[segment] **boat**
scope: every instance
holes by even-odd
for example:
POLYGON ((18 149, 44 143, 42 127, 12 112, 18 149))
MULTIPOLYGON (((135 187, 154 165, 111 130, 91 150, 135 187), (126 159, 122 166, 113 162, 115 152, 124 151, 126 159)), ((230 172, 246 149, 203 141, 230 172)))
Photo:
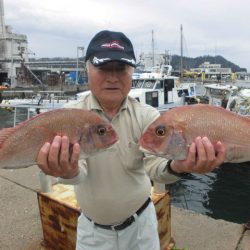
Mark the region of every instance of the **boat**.
POLYGON ((196 95, 196 83, 190 83, 180 82, 180 78, 175 76, 171 76, 172 65, 163 64, 158 67, 154 67, 151 72, 144 73, 138 74, 133 78, 132 83, 132 88, 128 95, 143 103, 150 105, 160 110, 166 110, 176 106, 185 105, 188 98, 195 97, 196 95))
POLYGON ((228 109, 238 114, 246 116, 250 116, 250 89, 241 89, 234 95, 230 96, 229 100, 228 101, 227 109, 228 109))
POLYGON ((248 88, 240 88, 234 85, 209 84, 204 86, 206 90, 205 95, 208 99, 208 103, 211 105, 215 106, 219 106, 236 113, 242 115, 246 116, 250 116, 250 89, 248 88))
POLYGON ((238 91, 239 90, 237 86, 228 84, 227 85, 217 84, 206 84, 208 85, 204 85, 205 89, 205 93, 204 95, 208 98, 208 102, 210 105, 224 107, 222 108, 229 109, 228 104, 229 106, 229 99, 232 100, 232 97, 236 95, 238 91))
POLYGON ((13 111, 15 107, 23 107, 28 106, 30 111, 34 111, 38 113, 47 111, 50 109, 56 109, 60 108, 69 101, 74 99, 74 97, 66 96, 63 91, 38 91, 36 94, 33 90, 29 90, 23 91, 24 90, 20 90, 16 91, 7 91, 3 92, 9 97, 3 96, 2 97, 1 105, 9 105, 4 108, 10 110, 8 111, 13 111), (12 97, 15 96, 15 98, 12 97))

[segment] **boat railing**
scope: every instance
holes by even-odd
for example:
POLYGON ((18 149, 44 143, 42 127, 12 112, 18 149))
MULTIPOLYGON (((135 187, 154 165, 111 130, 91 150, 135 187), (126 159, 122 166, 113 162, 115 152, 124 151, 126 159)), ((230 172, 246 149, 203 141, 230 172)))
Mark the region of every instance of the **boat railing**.
POLYGON ((17 109, 26 109, 27 111, 27 119, 31 118, 29 117, 39 114, 42 110, 43 112, 48 111, 54 109, 59 108, 52 105, 42 105, 18 104, 0 104, 0 108, 4 109, 7 111, 13 112, 13 126, 14 128, 17 124, 17 109), (33 115, 32 114, 33 112, 33 115))

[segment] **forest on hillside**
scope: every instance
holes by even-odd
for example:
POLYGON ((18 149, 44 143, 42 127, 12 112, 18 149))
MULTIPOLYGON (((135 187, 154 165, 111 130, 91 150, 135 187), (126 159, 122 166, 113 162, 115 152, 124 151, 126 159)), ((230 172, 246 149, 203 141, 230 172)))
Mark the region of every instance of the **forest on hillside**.
MULTIPOLYGON (((183 57, 183 68, 188 70, 192 68, 197 68, 202 64, 205 62, 209 62, 211 64, 220 64, 222 68, 231 68, 232 70, 232 72, 246 72, 247 70, 246 68, 242 68, 238 65, 234 64, 234 63, 227 60, 223 57, 219 55, 217 56, 213 56, 207 55, 205 56, 200 56, 195 58, 183 57)), ((174 70, 178 71, 180 68, 180 56, 178 55, 172 55, 172 57, 171 64, 174 70)))
MULTIPOLYGON (((210 63, 211 64, 220 64, 222 68, 231 68, 233 73, 234 72, 246 72, 247 70, 246 68, 242 68, 234 63, 227 60, 223 57, 219 55, 217 56, 212 56, 209 55, 205 56, 201 56, 194 58, 187 57, 183 57, 183 68, 188 70, 192 68, 197 68, 203 63, 206 61, 210 63)), ((52 58, 40 58, 36 59, 34 58, 30 58, 31 63, 32 62, 41 61, 72 61, 76 60, 75 58, 71 58, 67 57, 68 58, 62 57, 56 57, 52 58)), ((171 64, 173 68, 175 71, 179 71, 180 67, 180 56, 178 55, 172 55, 171 58, 171 64)), ((85 58, 79 58, 79 62, 83 62, 85 58)))

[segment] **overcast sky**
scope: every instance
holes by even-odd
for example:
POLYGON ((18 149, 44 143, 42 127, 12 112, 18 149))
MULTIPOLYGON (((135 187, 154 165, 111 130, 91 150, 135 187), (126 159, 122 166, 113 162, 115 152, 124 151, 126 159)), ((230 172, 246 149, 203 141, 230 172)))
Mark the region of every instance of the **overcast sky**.
POLYGON ((132 0, 41 0, 4 0, 5 24, 12 26, 13 32, 27 35, 29 49, 34 52, 37 58, 44 57, 76 57, 77 46, 87 46, 94 34, 103 29, 107 29, 124 32, 132 41, 137 55, 143 52, 150 52, 152 45, 152 30, 154 31, 155 53, 163 53, 166 49, 172 54, 180 54, 180 25, 183 24, 184 46, 184 56, 193 57, 205 55, 220 55, 241 67, 246 67, 250 72, 250 0, 244 0, 233 1, 229 0, 132 0))

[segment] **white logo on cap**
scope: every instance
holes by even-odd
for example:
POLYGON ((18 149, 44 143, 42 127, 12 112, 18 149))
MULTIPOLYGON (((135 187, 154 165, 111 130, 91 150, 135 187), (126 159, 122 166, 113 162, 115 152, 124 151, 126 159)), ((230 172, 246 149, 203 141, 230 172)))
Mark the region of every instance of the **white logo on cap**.
POLYGON ((104 63, 106 61, 112 60, 109 58, 101 58, 93 57, 92 62, 93 64, 97 64, 104 63))
POLYGON ((124 47, 120 45, 118 41, 113 41, 109 43, 102 44, 101 47, 108 48, 116 48, 124 50, 124 47))
POLYGON ((135 64, 135 60, 133 59, 129 60, 131 59, 124 58, 121 58, 121 60, 129 62, 127 63, 135 64))

